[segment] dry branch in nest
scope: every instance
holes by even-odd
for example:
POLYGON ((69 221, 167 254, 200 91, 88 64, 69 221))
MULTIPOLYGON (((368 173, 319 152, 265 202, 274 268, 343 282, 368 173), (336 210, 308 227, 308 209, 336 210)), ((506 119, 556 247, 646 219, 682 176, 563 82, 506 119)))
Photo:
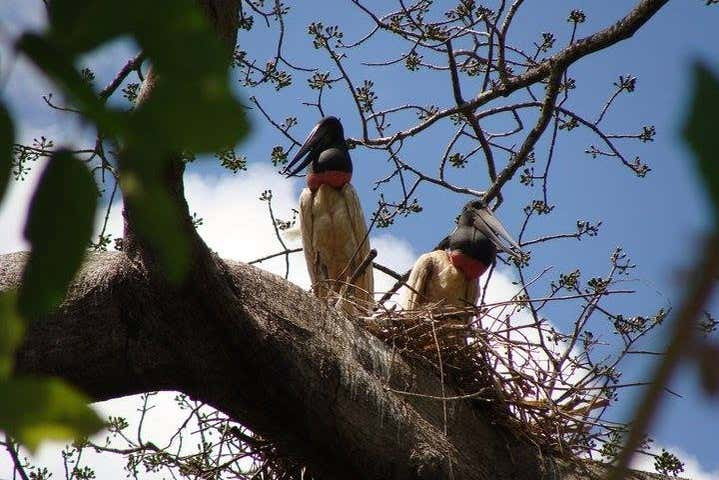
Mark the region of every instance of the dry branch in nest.
MULTIPOLYGON (((479 407, 492 412, 498 422, 531 441, 548 454, 574 458, 593 450, 595 441, 606 437, 621 427, 601 419, 595 413, 608 405, 605 375, 586 360, 587 352, 576 349, 566 349, 552 338, 558 334, 546 323, 521 323, 513 318, 523 307, 520 300, 474 307, 460 308, 435 303, 416 310, 385 310, 375 316, 360 318, 363 326, 409 360, 429 365, 437 371, 441 378, 461 392, 460 396, 435 398, 440 401, 469 400, 479 407)), ((411 395, 422 395, 410 392, 399 392, 411 395)))

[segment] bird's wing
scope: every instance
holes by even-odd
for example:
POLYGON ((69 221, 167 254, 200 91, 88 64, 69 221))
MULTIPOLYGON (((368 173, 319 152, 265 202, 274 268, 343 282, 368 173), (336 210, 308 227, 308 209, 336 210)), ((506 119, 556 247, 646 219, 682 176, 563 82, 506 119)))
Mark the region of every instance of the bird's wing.
POLYGON ((489 210, 485 209, 477 210, 477 217, 480 221, 478 226, 483 233, 501 250, 512 255, 517 255, 507 245, 507 244, 519 251, 521 251, 520 247, 504 227, 489 210))
MULTIPOLYGON (((350 221, 358 247, 353 264, 358 267, 370 252, 370 244, 364 215, 357 192, 351 184, 347 183, 343 188, 343 193, 350 221)), ((374 292, 373 270, 371 264, 357 280, 356 285, 360 288, 370 293, 374 292)), ((354 271, 349 271, 346 275, 351 276, 354 271)))
POLYGON ((313 244, 313 218, 312 214, 313 194, 309 188, 304 188, 300 197, 300 224, 302 236, 303 249, 306 261, 307 267, 311 282, 314 285, 317 281, 317 259, 315 250, 313 244))
POLYGON ((426 301, 425 297, 430 287, 431 280, 434 270, 434 263, 431 254, 423 254, 415 263, 410 274, 407 284, 410 288, 405 298, 404 305, 404 309, 414 309, 419 307, 426 301))

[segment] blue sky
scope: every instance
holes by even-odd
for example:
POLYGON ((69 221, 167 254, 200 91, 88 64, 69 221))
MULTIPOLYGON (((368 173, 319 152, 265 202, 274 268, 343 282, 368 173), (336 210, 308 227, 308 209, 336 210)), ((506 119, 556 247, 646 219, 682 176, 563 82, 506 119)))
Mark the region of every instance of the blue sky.
MULTIPOLYGON (((552 214, 531 226, 524 240, 547 234, 573 231, 577 218, 603 222, 599 237, 579 241, 565 240, 532 248, 534 273, 553 265, 553 276, 581 267, 586 278, 606 272, 610 251, 621 244, 638 267, 632 275, 637 294, 610 304, 630 314, 651 314, 661 306, 676 305, 681 296, 687 271, 710 224, 708 208, 691 165, 692 160, 679 134, 688 99, 691 62, 702 59, 719 72, 719 6, 706 7, 701 0, 677 0, 671 2, 631 39, 578 62, 569 72, 578 83, 567 106, 593 119, 612 91, 612 82, 629 73, 638 77, 636 92, 620 95, 603 124, 609 132, 638 132, 643 125, 655 125, 657 133, 653 143, 627 142, 622 150, 630 158, 639 155, 653 170, 641 180, 614 159, 590 158, 583 150, 599 141, 582 128, 560 137, 553 163, 549 197, 556 207, 552 214)), ((196 186, 197 209, 208 221, 207 234, 220 242, 241 233, 231 229, 211 230, 213 222, 229 224, 243 214, 246 222, 262 222, 261 215, 246 217, 257 208, 255 191, 270 185, 278 196, 279 217, 287 218, 301 186, 300 181, 284 181, 269 168, 269 150, 284 141, 254 110, 254 133, 238 150, 249 159, 251 167, 245 179, 233 178, 213 160, 195 163, 189 168, 196 186), (228 199, 223 212, 216 212, 216 206, 202 198, 228 199), (240 188, 248 191, 245 197, 232 197, 240 188)), ((682 368, 671 387, 685 398, 666 397, 652 434, 658 444, 674 447, 695 458, 708 478, 719 478, 719 451, 716 446, 717 407, 700 392, 693 369, 682 368)), ((412 74, 400 67, 381 69, 365 67, 360 62, 393 58, 404 46, 387 40, 371 41, 351 55, 348 62, 357 83, 366 78, 373 79, 381 108, 410 102, 447 106, 453 103, 446 72, 412 74)), ((70 142, 87 137, 84 127, 47 109, 39 96, 50 90, 27 65, 13 59, 6 47, 0 48, 0 92, 19 120, 25 141, 48 130, 50 136, 70 142)), ((397 221, 389 230, 380 232, 385 262, 404 269, 416 255, 431 248, 450 229, 453 218, 467 198, 424 184, 418 192, 424 212, 397 221)), ((578 29, 580 37, 610 24, 627 12, 635 2, 616 0, 612 2, 537 0, 526 3, 509 31, 514 43, 527 47, 548 29, 557 35, 557 48, 566 43, 571 30, 565 19, 571 8, 582 8, 589 20, 578 29)), ((313 49, 305 28, 312 21, 342 25, 346 42, 360 38, 368 29, 367 18, 350 2, 329 2, 322 12, 294 9, 287 18, 286 57, 296 64, 336 72, 324 53, 313 49)), ((301 121, 291 132, 301 140, 319 117, 315 109, 301 104, 313 97, 305 85, 309 74, 294 72, 294 86, 275 93, 271 85, 248 92, 237 86, 241 96, 255 95, 279 121, 292 114, 301 121)), ((370 185, 389 172, 383 155, 359 149, 352 152, 355 168, 354 182, 367 211, 376 204, 377 194, 370 185)), ((432 171, 452 130, 446 121, 409 142, 402 155, 414 165, 432 171)), ((42 24, 41 1, 12 0, 0 4, 0 42, 5 44, 19 28, 42 24)), ((133 44, 124 39, 87 58, 96 73, 98 86, 105 85, 134 52, 133 44)), ((505 201, 498 213, 510 232, 519 232, 523 218, 522 208, 541 191, 524 187, 515 180, 504 191, 505 201)), ((341 118, 348 136, 360 136, 358 117, 350 96, 339 84, 327 93, 325 111, 341 118)), ((274 32, 257 19, 253 35, 241 38, 261 62, 272 56, 274 32)), ((489 185, 484 164, 477 159, 464 169, 449 172, 449 180, 480 191, 489 185)), ((253 239, 255 247, 228 248, 228 256, 247 259, 264 251, 271 237, 253 239)), ((625 394, 611 413, 616 418, 627 418, 635 395, 625 394)), ((628 376, 646 378, 648 364, 637 359, 623 367, 628 376)), ((4 225, 19 225, 18 216, 4 205, 0 215, 0 232, 4 225)), ((478 81, 463 80, 465 98, 477 94, 478 81)), ((559 327, 571 311, 557 308, 551 320, 559 327)), ((539 165, 546 154, 546 140, 536 147, 539 165)), ((398 129, 415 120, 412 116, 397 118, 398 129)), ((394 185, 383 192, 389 197, 398 193, 394 185)), ((385 2, 367 2, 382 11, 385 2)), ((7 240, 6 250, 21 244, 7 240)), ((657 338, 654 347, 659 348, 664 339, 657 338)), ((501 129, 500 122, 489 127, 501 129)))

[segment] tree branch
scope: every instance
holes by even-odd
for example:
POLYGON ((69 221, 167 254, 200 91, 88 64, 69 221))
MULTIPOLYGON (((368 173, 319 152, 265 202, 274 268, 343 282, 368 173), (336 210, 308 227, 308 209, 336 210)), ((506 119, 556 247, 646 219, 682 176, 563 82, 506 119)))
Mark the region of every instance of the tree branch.
MULTIPOLYGON (((266 438, 272 439, 287 455, 300 459, 322 478, 373 479, 426 479, 449 478, 450 467, 455 479, 551 478, 584 478, 582 473, 553 459, 543 458, 530 444, 494 424, 491 415, 466 401, 453 401, 444 425, 442 403, 424 397, 442 397, 442 386, 434 373, 391 354, 390 348, 305 291, 276 276, 244 264, 213 260, 218 280, 195 278, 184 287, 175 290, 159 282, 121 253, 90 254, 59 311, 32 324, 17 356, 16 373, 56 375, 72 382, 98 401, 153 390, 179 390, 224 412, 266 438), (392 390, 420 394, 416 396, 396 394, 392 390)), ((27 253, 0 255, 0 291, 18 287, 27 253)), ((454 397, 460 394, 447 386, 445 396, 454 397)))
POLYGON ((115 77, 104 89, 100 91, 98 95, 101 99, 106 100, 112 95, 132 71, 139 70, 145 58, 144 52, 139 52, 133 59, 129 60, 115 77))
POLYGON ((481 92, 462 106, 454 106, 440 111, 430 116, 423 122, 405 130, 397 132, 391 136, 370 139, 366 141, 354 140, 355 142, 370 145, 386 145, 414 135, 428 128, 438 120, 458 113, 467 108, 475 109, 501 97, 506 97, 518 90, 525 88, 548 78, 555 67, 565 69, 575 62, 586 56, 606 48, 629 38, 670 0, 641 0, 627 15, 611 26, 578 41, 521 74, 507 79, 506 83, 499 84, 493 88, 481 92))

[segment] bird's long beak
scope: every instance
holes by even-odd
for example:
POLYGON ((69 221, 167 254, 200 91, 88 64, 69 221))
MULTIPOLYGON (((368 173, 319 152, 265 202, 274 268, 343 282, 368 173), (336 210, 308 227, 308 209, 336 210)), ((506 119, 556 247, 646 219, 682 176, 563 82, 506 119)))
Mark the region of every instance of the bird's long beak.
POLYGON ((291 161, 281 173, 288 176, 293 176, 306 167, 310 162, 310 158, 308 157, 295 168, 291 172, 290 169, 308 153, 319 141, 324 134, 324 129, 322 129, 320 124, 317 124, 309 134, 300 148, 291 161))
POLYGON ((499 249, 517 258, 521 258, 521 249, 518 243, 512 237, 497 218, 487 208, 473 208, 474 218, 474 226, 488 236, 499 249))

